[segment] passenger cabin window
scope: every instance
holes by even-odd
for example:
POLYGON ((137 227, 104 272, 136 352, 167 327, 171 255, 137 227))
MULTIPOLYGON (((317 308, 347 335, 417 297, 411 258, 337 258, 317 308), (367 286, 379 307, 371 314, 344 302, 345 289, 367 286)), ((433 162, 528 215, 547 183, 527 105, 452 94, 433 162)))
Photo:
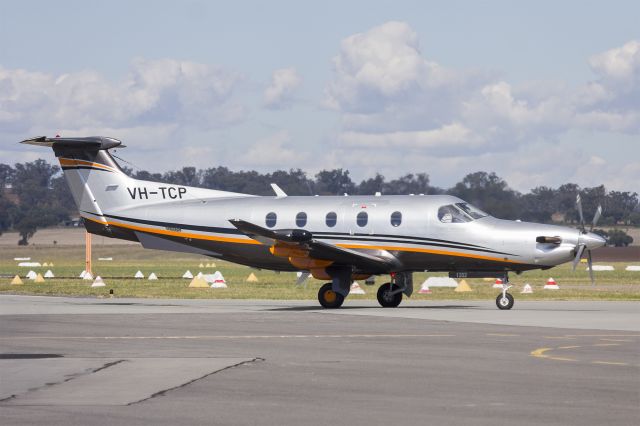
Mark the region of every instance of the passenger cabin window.
POLYGON ((367 212, 362 211, 357 214, 357 224, 359 227, 363 227, 367 225, 368 220, 368 216, 367 212))
POLYGON ((390 222, 393 227, 399 227, 402 222, 402 213, 398 211, 396 211, 392 213, 390 218, 390 222))
POLYGON ((296 216, 296 226, 300 228, 304 227, 306 225, 307 221, 307 214, 304 212, 299 212, 296 216))
POLYGON ((334 212, 331 212, 327 213, 325 221, 327 226, 329 227, 333 227, 336 225, 337 221, 337 214, 334 212))
POLYGON ((277 216, 275 212, 271 212, 267 214, 265 218, 265 223, 267 227, 271 228, 275 226, 277 222, 277 216))
POLYGON ((468 203, 458 203, 440 207, 438 211, 438 219, 444 223, 461 223, 468 222, 485 217, 489 216, 488 214, 468 203))

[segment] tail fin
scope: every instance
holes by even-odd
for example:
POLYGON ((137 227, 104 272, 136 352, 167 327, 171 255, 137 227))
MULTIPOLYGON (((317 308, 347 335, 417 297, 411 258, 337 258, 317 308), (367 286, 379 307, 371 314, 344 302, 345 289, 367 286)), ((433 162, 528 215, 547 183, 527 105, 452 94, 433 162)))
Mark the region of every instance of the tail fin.
POLYGON ((51 147, 59 161, 81 216, 85 218, 85 226, 90 232, 112 237, 137 240, 132 233, 125 233, 121 235, 109 226, 109 218, 125 211, 141 213, 140 209, 167 203, 212 198, 243 196, 247 195, 234 193, 137 180, 130 177, 123 171, 107 150, 123 146, 119 140, 110 137, 50 138, 43 136, 21 141, 26 144, 51 147))

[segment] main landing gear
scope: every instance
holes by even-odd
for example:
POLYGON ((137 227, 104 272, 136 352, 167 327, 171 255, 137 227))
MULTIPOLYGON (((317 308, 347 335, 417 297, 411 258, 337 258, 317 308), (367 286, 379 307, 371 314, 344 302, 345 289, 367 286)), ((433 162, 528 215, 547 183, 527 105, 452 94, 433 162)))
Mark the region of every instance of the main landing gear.
MULTIPOLYGON (((351 284, 352 270, 334 268, 330 272, 334 281, 323 284, 318 292, 318 300, 321 306, 328 309, 333 309, 340 308, 349 292, 351 284)), ((393 273, 391 282, 386 283, 380 286, 377 293, 377 299, 382 307, 398 307, 403 298, 403 294, 410 297, 413 291, 412 272, 393 273)))
POLYGON ((511 294, 506 291, 513 286, 509 284, 508 277, 506 273, 503 279, 502 289, 502 293, 498 295, 496 299, 496 304, 499 310, 508 310, 512 308, 514 304, 514 298, 511 294))
POLYGON ((318 299, 320 304, 325 308, 330 309, 334 309, 339 308, 342 306, 345 297, 341 294, 337 292, 332 289, 332 283, 326 283, 319 289, 318 294, 318 299))

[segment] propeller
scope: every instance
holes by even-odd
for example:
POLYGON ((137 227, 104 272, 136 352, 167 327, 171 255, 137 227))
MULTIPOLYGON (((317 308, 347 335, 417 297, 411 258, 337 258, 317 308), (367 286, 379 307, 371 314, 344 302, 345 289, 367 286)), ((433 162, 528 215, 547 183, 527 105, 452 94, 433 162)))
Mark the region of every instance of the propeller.
POLYGON ((587 254, 587 258, 588 268, 592 285, 595 285, 595 280, 593 272, 592 256, 591 251, 587 244, 588 240, 593 240, 594 237, 589 235, 595 227, 602 214, 602 207, 600 204, 597 208, 588 233, 586 230, 583 212, 580 194, 578 194, 576 198, 576 206, 580 220, 580 237, 576 246, 576 255, 573 261, 573 271, 575 271, 577 265, 580 261, 585 251, 587 254))

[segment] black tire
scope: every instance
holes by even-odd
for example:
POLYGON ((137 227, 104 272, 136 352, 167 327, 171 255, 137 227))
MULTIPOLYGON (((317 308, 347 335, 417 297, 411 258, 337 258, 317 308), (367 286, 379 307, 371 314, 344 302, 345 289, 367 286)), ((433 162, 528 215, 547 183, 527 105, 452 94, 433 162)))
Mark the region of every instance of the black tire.
POLYGON ((496 299, 496 303, 497 307, 501 310, 508 310, 512 308, 514 304, 514 298, 511 294, 507 293, 505 293, 505 297, 504 300, 502 294, 499 294, 496 299))
POLYGON ((401 292, 391 295, 392 287, 391 283, 385 283, 379 287, 377 294, 377 299, 379 303, 382 307, 397 307, 401 303, 403 295, 401 292))
POLYGON ((324 308, 331 309, 336 309, 341 307, 344 301, 344 296, 332 290, 332 283, 326 283, 319 289, 318 294, 318 298, 319 302, 324 308))

